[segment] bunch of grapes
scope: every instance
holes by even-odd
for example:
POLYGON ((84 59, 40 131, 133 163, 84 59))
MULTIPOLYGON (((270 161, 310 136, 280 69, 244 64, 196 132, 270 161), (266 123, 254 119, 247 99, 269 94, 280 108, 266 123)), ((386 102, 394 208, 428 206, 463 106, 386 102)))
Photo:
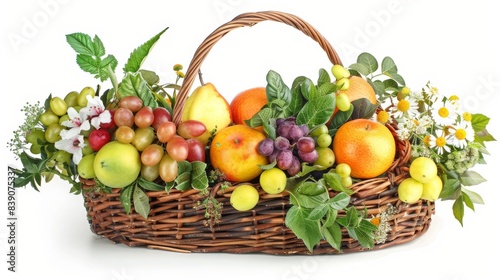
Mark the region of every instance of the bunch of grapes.
MULTIPOLYGON (((261 141, 258 146, 258 150, 261 155, 267 156, 270 162, 276 162, 276 166, 280 169, 286 171, 290 176, 294 176, 300 172, 302 163, 316 164, 320 158, 320 148, 325 147, 331 151, 328 147, 331 143, 331 136, 329 136, 327 128, 325 124, 326 132, 323 129, 321 135, 325 134, 329 137, 322 136, 322 138, 329 138, 329 142, 324 140, 318 141, 319 137, 315 137, 313 133, 310 136, 310 131, 307 125, 298 125, 294 116, 287 118, 281 118, 276 120, 276 139, 267 138, 261 141)), ((329 166, 333 165, 333 162, 329 166)))

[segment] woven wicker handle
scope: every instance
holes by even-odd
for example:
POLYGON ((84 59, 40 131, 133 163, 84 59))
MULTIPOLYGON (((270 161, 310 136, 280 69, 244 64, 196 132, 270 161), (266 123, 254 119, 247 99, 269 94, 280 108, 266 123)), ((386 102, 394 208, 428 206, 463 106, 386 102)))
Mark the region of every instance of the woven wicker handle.
POLYGON ((173 113, 173 121, 177 124, 181 122, 184 105, 189 94, 189 91, 200 69, 202 63, 213 46, 225 35, 234 29, 246 26, 250 27, 260 22, 268 20, 284 23, 296 28, 317 42, 326 53, 330 61, 334 64, 342 64, 338 55, 330 44, 318 31, 305 21, 298 17, 287 13, 272 11, 263 11, 265 12, 246 13, 239 15, 232 20, 222 25, 211 33, 202 43, 197 49, 191 61, 187 70, 180 90, 176 98, 176 104, 173 113))

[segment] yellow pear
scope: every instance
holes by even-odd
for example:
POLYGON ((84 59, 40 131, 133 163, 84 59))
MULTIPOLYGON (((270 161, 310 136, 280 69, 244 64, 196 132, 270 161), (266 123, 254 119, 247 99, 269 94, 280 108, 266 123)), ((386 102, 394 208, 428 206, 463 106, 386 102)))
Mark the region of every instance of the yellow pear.
POLYGON ((440 177, 439 176, 435 176, 430 182, 426 183, 423 184, 423 192, 421 198, 430 201, 434 201, 438 199, 443 187, 443 183, 440 177))
POLYGON ((197 120, 205 124, 207 131, 202 135, 195 139, 199 140, 203 145, 207 145, 209 139, 213 130, 217 132, 230 125, 232 121, 230 106, 226 99, 220 94, 212 83, 207 83, 198 87, 197 87, 187 99, 185 103, 182 119, 183 121, 188 120, 197 120))

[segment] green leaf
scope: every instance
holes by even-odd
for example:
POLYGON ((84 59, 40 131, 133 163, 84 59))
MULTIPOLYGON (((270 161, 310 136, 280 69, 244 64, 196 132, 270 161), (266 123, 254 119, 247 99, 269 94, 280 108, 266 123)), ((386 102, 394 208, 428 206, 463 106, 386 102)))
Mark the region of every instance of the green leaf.
POLYGON ((322 235, 320 229, 319 222, 317 221, 308 220, 307 218, 310 214, 312 210, 305 208, 296 206, 292 206, 287 212, 285 219, 285 225, 292 230, 297 237, 302 240, 310 252, 312 252, 315 245, 319 243, 322 238, 322 235))
POLYGON ((122 97, 127 96, 138 96, 143 102, 144 106, 149 106, 153 108, 157 108, 157 104, 153 95, 151 91, 143 77, 141 73, 127 73, 123 79, 121 84, 119 88, 120 93, 122 97))
POLYGON ((371 73, 369 68, 363 64, 361 63, 354 63, 349 66, 349 69, 355 70, 355 71, 364 76, 366 76, 370 74, 371 73))
POLYGON ((321 184, 314 182, 310 181, 306 181, 296 187, 297 193, 302 195, 313 196, 319 195, 326 191, 326 189, 321 184))
POLYGON ((484 204, 484 201, 480 195, 475 192, 472 191, 464 188, 462 188, 462 193, 466 194, 473 203, 480 204, 484 204))
POLYGON ((126 214, 130 214, 131 207, 131 203, 132 193, 135 188, 135 184, 130 184, 132 185, 127 186, 121 190, 120 195, 120 200, 121 204, 123 207, 126 214))
POLYGON ((329 129, 337 129, 351 118, 352 114, 354 110, 354 106, 351 102, 351 104, 350 108, 346 111, 337 111, 337 112, 330 123, 329 129))
POLYGON ((328 226, 324 226, 321 228, 321 232, 323 235, 326 241, 335 249, 340 252, 342 251, 341 249, 342 233, 341 228, 338 223, 333 223, 332 225, 328 226))
POLYGON ((344 193, 349 196, 354 192, 349 188, 342 186, 341 179, 340 175, 336 173, 330 172, 323 174, 323 179, 324 179, 328 187, 337 192, 341 192, 344 193))
POLYGON ((381 72, 387 75, 390 73, 397 73, 398 70, 397 67, 392 58, 388 57, 384 57, 381 63, 381 72))
MULTIPOLYGON (((291 191, 292 195, 290 198, 290 203, 294 205, 299 205, 302 207, 310 208, 314 208, 320 204, 321 204, 328 200, 329 198, 328 192, 324 191, 320 192, 316 192, 319 194, 314 194, 314 192, 310 193, 312 194, 307 194, 307 190, 303 191, 305 193, 300 193, 299 190, 304 183, 303 184, 299 184, 291 191)), ((304 182, 307 183, 311 183, 309 182, 304 182)), ((306 186, 308 185, 310 184, 306 184, 306 186)))
POLYGON ((191 183, 193 188, 199 190, 203 190, 209 187, 208 178, 206 171, 207 164, 203 162, 197 161, 193 161, 195 162, 191 162, 192 169, 191 174, 191 183))
POLYGON ((284 82, 281 77, 276 71, 270 70, 266 76, 267 85, 266 88, 266 93, 267 99, 269 103, 275 100, 284 100, 287 104, 290 103, 291 97, 290 89, 288 87, 284 82))
POLYGON ((324 227, 328 227, 333 225, 336 221, 338 215, 338 211, 330 207, 329 206, 328 211, 326 215, 326 218, 322 223, 324 227))
POLYGON ((91 56, 83 54, 78 54, 77 57, 76 61, 80 68, 85 71, 91 74, 98 74, 100 62, 95 59, 91 56))
POLYGON ((440 197, 442 200, 455 199, 460 192, 461 186, 460 181, 456 178, 450 178, 447 176, 441 179, 443 179, 443 188, 440 194, 440 197))
POLYGON ((176 184, 176 189, 180 190, 185 191, 191 188, 192 186, 191 181, 191 177, 192 165, 187 161, 181 161, 183 162, 178 162, 178 175, 175 180, 174 180, 177 185, 176 184))
POLYGON ((372 55, 366 52, 364 52, 360 54, 357 59, 357 63, 359 63, 365 66, 368 70, 368 74, 365 75, 365 76, 374 72, 378 69, 378 63, 375 57, 372 55))
POLYGON ((454 202, 452 207, 454 216, 460 223, 463 227, 464 208, 463 198, 464 197, 460 196, 454 202))
MULTIPOLYGON (((142 75, 144 79, 148 84, 148 85, 152 86, 158 83, 160 80, 159 76, 153 71, 143 69, 139 69, 141 70, 138 70, 142 75)), ((162 99, 164 99, 163 97, 162 99)))
POLYGON ((319 71, 319 75, 317 83, 317 86, 320 87, 324 84, 331 84, 331 79, 330 75, 328 71, 322 68, 319 71))
POLYGON ((303 96, 306 100, 310 100, 318 97, 317 94, 317 90, 314 84, 311 79, 306 78, 301 84, 300 90, 303 96))
POLYGON ((93 51, 94 56, 99 57, 104 56, 105 54, 105 48, 102 42, 98 36, 96 34, 93 39, 93 47, 94 53, 93 51))
POLYGON ((390 77, 398 83, 403 86, 405 86, 405 81, 403 77, 397 73, 392 73, 390 72, 385 74, 390 77))
POLYGON ((130 72, 137 72, 140 68, 150 52, 153 47, 160 38, 161 36, 168 28, 166 28, 141 45, 132 51, 128 60, 123 69, 125 73, 130 72))
POLYGON ((377 109, 378 105, 379 104, 372 104, 368 99, 363 97, 363 98, 358 99, 351 102, 354 107, 351 117, 352 120, 361 118, 368 119, 372 118, 377 109))
POLYGON ((153 191, 161 191, 165 190, 165 187, 154 182, 147 181, 147 180, 141 177, 138 178, 138 183, 143 189, 153 191))
POLYGON ((103 59, 100 63, 98 70, 98 76, 95 78, 100 78, 101 81, 104 81, 108 79, 112 74, 109 70, 110 69, 113 71, 115 70, 118 63, 116 59, 113 55, 109 55, 103 59), (109 65, 110 68, 108 68, 109 65))
POLYGON ((482 114, 472 114, 471 124, 475 132, 479 132, 485 130, 490 120, 490 118, 482 114))
POLYGON ((269 122, 269 121, 273 116, 273 112, 272 108, 264 107, 251 118, 250 120, 245 120, 246 124, 252 127, 256 127, 261 126, 265 123, 269 122))
POLYGON ((463 198, 464 204, 472 210, 474 211, 475 210, 474 208, 474 204, 471 199, 466 193, 462 192, 462 196, 463 198))
POLYGON ((136 187, 133 192, 133 202, 135 211, 145 219, 147 219, 150 211, 149 197, 147 195, 140 187, 136 187))
POLYGON ((356 227, 358 228, 354 228, 354 230, 356 238, 362 247, 367 248, 373 248, 374 244, 374 241, 373 234, 364 230, 360 227, 356 227))
POLYGON ((322 85, 318 87, 317 94, 319 96, 327 95, 328 94, 332 94, 337 91, 337 86, 333 83, 323 83, 322 85))
POLYGON ((460 175, 460 182, 465 186, 472 186, 477 185, 486 181, 487 180, 478 173, 474 171, 469 170, 467 171, 466 171, 460 175))
POLYGON ((296 119, 297 124, 307 124, 310 129, 318 125, 327 123, 332 116, 335 106, 335 97, 332 95, 326 95, 313 99, 309 100, 299 112, 296 119))
POLYGON ((326 204, 319 204, 318 206, 313 209, 307 218, 309 220, 318 221, 325 216, 325 215, 328 211, 328 205, 326 204))
POLYGON ((371 79, 367 79, 368 83, 371 85, 375 92, 379 100, 384 100, 386 94, 384 82, 383 82, 379 80, 372 81, 371 79))
POLYGON ((341 192, 336 195, 328 200, 326 203, 332 208, 336 210, 342 210, 348 206, 350 202, 350 196, 347 194, 343 192, 341 192))
POLYGON ((66 39, 70 46, 79 54, 91 56, 95 56, 94 44, 91 37, 89 35, 82 33, 72 33, 74 34, 70 34, 66 35, 66 39))
POLYGON ((287 116, 293 116, 297 114, 304 105, 306 101, 306 100, 303 96, 301 90, 301 85, 302 83, 306 78, 302 76, 301 77, 297 77, 294 81, 292 85, 291 92, 291 98, 290 102, 287 107, 285 112, 287 116))
POLYGON ((340 224, 346 228, 353 228, 358 226, 360 221, 357 211, 354 207, 351 207, 347 209, 345 216, 337 219, 337 220, 340 224))

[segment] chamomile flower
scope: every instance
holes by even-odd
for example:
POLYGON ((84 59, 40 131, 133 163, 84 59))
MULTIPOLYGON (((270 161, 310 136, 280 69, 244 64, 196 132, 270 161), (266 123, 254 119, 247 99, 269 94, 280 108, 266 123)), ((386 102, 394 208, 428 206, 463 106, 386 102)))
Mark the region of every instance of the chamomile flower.
POLYGON ((435 134, 431 134, 429 140, 429 142, 430 148, 434 149, 437 151, 438 155, 443 155, 444 151, 445 152, 449 153, 450 151, 449 143, 450 139, 449 135, 446 135, 444 131, 439 129, 435 131, 435 134))
POLYGON ((448 129, 451 135, 451 141, 453 145, 454 146, 461 149, 465 148, 467 146, 467 142, 471 142, 474 141, 475 132, 474 131, 471 124, 465 121, 463 121, 459 123, 455 126, 448 129))
POLYGON ((434 120, 437 125, 445 126, 453 124, 456 121, 457 117, 457 113, 454 106, 452 106, 451 102, 448 102, 444 101, 442 102, 438 102, 434 104, 433 108, 431 113, 434 120))
POLYGON ((418 114, 418 105, 417 101, 409 96, 405 98, 400 100, 395 107, 392 108, 392 113, 395 119, 396 118, 404 118, 402 117, 412 118, 418 114))

